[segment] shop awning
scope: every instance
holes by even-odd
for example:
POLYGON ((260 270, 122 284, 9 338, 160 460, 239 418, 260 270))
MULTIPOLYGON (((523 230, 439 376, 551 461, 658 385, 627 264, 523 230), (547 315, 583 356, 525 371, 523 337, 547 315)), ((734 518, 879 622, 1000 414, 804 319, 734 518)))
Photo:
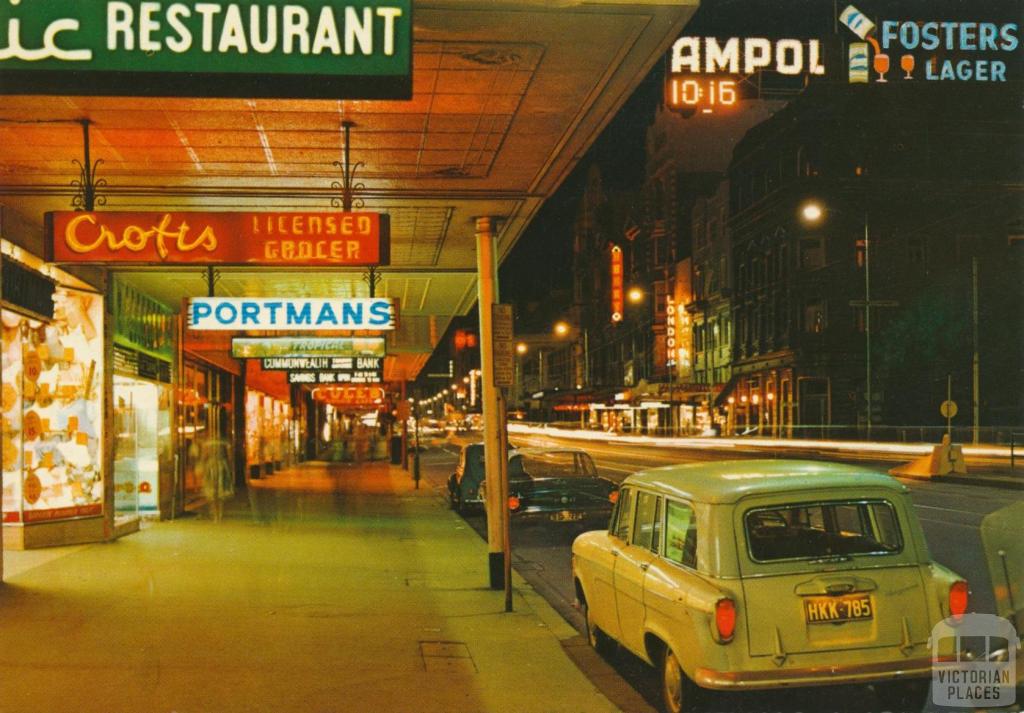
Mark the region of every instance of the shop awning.
POLYGON ((733 375, 720 390, 714 400, 714 405, 716 408, 722 405, 734 391, 739 378, 739 375, 733 375))

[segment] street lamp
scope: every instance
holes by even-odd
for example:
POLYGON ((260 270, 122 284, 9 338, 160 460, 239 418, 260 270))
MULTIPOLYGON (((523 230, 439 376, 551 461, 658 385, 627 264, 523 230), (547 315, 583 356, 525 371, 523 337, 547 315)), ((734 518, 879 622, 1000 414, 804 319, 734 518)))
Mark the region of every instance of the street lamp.
MULTIPOLYGON (((577 333, 582 337, 583 373, 583 379, 584 385, 589 385, 589 342, 588 333, 586 328, 580 328, 577 333)), ((556 336, 560 338, 568 336, 572 330, 572 328, 567 321, 561 320, 553 324, 553 331, 556 336)))
POLYGON ((634 286, 627 291, 627 300, 632 304, 639 304, 644 300, 645 294, 642 288, 634 286))
MULTIPOLYGON (((872 426, 872 378, 871 355, 871 309, 869 219, 866 210, 863 219, 864 267, 865 352, 866 362, 866 380, 865 393, 867 405, 866 412, 866 439, 870 441, 872 426)), ((815 201, 809 201, 802 206, 800 214, 806 223, 816 224, 824 218, 826 207, 815 201)), ((838 213, 841 211, 828 208, 829 212, 838 213)))
POLYGON ((815 223, 821 219, 823 215, 823 209, 817 202, 809 202, 802 207, 801 212, 803 219, 811 223, 815 223))
POLYGON ((524 342, 517 343, 515 348, 517 354, 522 355, 526 354, 528 351, 528 345, 524 342))

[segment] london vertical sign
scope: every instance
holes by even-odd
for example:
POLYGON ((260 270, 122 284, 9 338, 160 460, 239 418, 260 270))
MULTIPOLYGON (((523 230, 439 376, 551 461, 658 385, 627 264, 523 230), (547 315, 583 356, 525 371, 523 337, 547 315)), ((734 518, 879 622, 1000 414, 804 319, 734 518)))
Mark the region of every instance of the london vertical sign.
POLYGON ((259 0, 235 2, 155 2, 140 0, 4 0, 0 5, 0 91, 6 94, 47 94, 159 96, 405 99, 411 97, 412 0, 294 0, 280 4, 259 0))

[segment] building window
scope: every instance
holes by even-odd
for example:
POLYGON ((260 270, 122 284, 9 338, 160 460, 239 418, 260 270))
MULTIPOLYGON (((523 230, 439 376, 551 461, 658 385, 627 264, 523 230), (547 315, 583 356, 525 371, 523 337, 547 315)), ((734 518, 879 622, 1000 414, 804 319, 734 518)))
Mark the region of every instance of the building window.
POLYGON ((855 258, 857 268, 861 270, 864 266, 866 261, 866 243, 863 239, 859 239, 856 241, 855 258))
POLYGON ((824 241, 820 238, 805 238, 800 241, 801 257, 801 267, 806 270, 815 270, 825 267, 825 258, 824 241))
POLYGON ((825 303, 820 299, 807 302, 804 309, 804 328, 807 333, 819 334, 823 333, 827 325, 827 318, 825 308, 825 303))
POLYGON ((864 333, 866 330, 865 309, 862 307, 854 307, 854 324, 857 332, 864 333))

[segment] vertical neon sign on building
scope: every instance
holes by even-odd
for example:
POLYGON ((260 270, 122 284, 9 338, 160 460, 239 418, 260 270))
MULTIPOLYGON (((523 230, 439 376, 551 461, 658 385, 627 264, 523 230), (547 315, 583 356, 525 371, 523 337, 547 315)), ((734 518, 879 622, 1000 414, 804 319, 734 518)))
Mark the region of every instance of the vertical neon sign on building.
POLYGON ((611 319, 613 323, 617 323, 623 320, 624 302, 624 290, 623 257, 622 249, 618 246, 612 246, 611 251, 610 278, 611 276, 611 319))
POLYGON ((677 345, 676 334, 676 316, 677 308, 673 297, 670 293, 666 299, 666 348, 667 354, 666 367, 671 368, 676 366, 676 349, 677 345))

